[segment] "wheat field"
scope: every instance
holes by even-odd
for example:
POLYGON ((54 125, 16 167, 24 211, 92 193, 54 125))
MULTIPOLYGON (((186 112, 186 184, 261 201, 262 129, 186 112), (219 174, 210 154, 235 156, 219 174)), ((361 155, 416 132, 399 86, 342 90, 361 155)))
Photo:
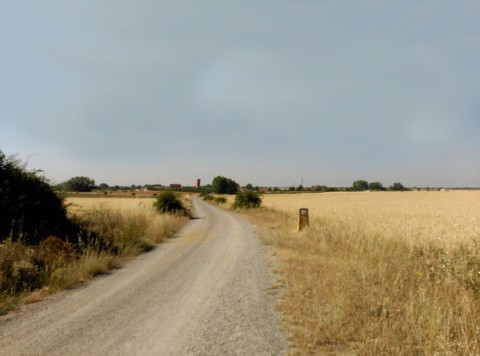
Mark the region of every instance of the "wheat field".
POLYGON ((427 241, 434 241, 449 245, 473 242, 480 237, 480 191, 411 191, 407 192, 360 192, 316 193, 263 195, 263 206, 292 213, 297 212, 301 208, 308 208, 311 218, 339 220, 346 223, 361 227, 364 231, 380 234, 385 237, 394 236, 402 236, 412 243, 421 243, 427 241))
POLYGON ((480 191, 424 191, 418 192, 348 192, 335 193, 265 194, 262 198, 264 208, 241 212, 255 224, 261 240, 271 247, 272 265, 278 277, 277 286, 283 292, 277 307, 283 316, 285 329, 288 333, 293 355, 351 354, 357 355, 467 355, 480 354, 480 249, 480 191), (298 208, 308 208, 310 213, 310 227, 300 232, 296 231, 298 208))
POLYGON ((100 198, 82 197, 75 196, 77 197, 70 197, 65 200, 68 207, 68 211, 71 213, 78 213, 80 212, 98 208, 106 208, 121 211, 132 210, 149 211, 147 212, 153 211, 153 203, 155 202, 155 198, 114 198, 110 197, 106 198, 98 197, 100 198))

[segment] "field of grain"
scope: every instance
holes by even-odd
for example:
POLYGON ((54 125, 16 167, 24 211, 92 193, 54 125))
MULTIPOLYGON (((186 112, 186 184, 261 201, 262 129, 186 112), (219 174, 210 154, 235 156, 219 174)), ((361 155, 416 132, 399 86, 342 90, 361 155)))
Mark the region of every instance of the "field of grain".
POLYGON ((334 219, 360 227, 367 232, 380 234, 385 237, 393 236, 397 237, 402 236, 412 242, 437 241, 448 245, 474 242, 480 238, 480 191, 420 191, 418 192, 345 192, 316 194, 316 193, 266 195, 262 197, 264 206, 283 211, 297 213, 299 208, 308 208, 311 218, 328 219, 334 219))
POLYGON ((293 348, 292 354, 304 355, 325 354, 398 355, 466 355, 480 354, 480 199, 480 191, 437 191, 433 192, 362 192, 282 194, 262 196, 264 209, 248 210, 241 212, 256 225, 261 240, 271 248, 278 284, 283 293, 278 305, 293 348), (310 227, 300 232, 296 231, 296 219, 299 208, 308 208, 310 212, 310 227))
POLYGON ((155 202, 155 198, 136 198, 128 197, 124 198, 110 197, 106 198, 100 197, 97 198, 76 196, 77 197, 70 197, 65 200, 68 207, 68 211, 71 213, 78 213, 93 209, 105 208, 119 211, 136 210, 147 212, 153 212, 153 203, 155 202))

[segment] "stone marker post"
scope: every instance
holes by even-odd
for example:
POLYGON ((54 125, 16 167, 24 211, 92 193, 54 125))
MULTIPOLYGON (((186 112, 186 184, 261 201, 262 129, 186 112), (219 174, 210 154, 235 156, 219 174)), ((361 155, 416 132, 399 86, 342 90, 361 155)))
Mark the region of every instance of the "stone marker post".
POLYGON ((299 209, 298 229, 298 231, 300 231, 304 228, 309 226, 309 214, 308 209, 304 208, 300 208, 302 209, 299 209))

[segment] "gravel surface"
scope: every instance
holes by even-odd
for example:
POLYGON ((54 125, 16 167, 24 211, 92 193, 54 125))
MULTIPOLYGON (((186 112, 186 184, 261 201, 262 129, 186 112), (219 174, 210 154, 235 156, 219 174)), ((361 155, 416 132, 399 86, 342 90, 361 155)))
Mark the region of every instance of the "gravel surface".
POLYGON ((273 281, 266 266, 265 251, 259 244, 250 224, 241 218, 215 208, 195 198, 193 202, 197 218, 189 222, 182 232, 156 249, 137 258, 120 269, 73 290, 60 293, 47 300, 28 306, 24 311, 0 317, 0 355, 281 355, 287 353, 288 345, 284 335, 280 330, 280 317, 275 311, 276 297, 267 291, 273 281))

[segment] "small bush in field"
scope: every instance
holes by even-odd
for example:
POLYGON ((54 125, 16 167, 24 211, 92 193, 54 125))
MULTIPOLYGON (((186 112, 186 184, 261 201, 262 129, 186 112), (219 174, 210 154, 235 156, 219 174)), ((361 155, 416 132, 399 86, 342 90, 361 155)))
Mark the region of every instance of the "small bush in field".
POLYGON ((201 198, 205 201, 211 201, 215 199, 215 198, 210 195, 206 194, 208 195, 205 195, 201 198))
POLYGON ((214 199, 215 203, 221 204, 225 204, 227 202, 226 198, 222 197, 218 197, 214 199))
POLYGON ((154 204, 154 208, 161 213, 167 213, 183 215, 188 215, 188 210, 184 206, 182 202, 175 193, 170 191, 167 191, 160 194, 157 198, 156 202, 154 204))
POLYGON ((238 192, 235 198, 234 207, 235 208, 256 208, 261 206, 262 201, 259 193, 255 191, 249 191, 251 190, 247 191, 238 192))

